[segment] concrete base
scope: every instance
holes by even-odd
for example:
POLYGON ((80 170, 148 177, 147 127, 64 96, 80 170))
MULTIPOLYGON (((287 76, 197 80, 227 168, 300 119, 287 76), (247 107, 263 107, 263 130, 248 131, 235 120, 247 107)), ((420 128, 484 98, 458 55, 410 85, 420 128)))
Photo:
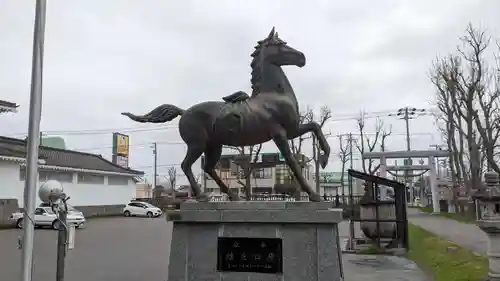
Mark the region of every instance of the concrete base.
POLYGON ((331 202, 281 202, 245 201, 243 202, 203 202, 183 203, 180 210, 168 213, 167 220, 173 221, 173 233, 171 247, 168 281, 266 281, 270 280, 303 281, 342 281, 343 277, 338 229, 338 223, 342 221, 342 209, 330 209, 331 202), (283 268, 283 273, 271 274, 247 272, 225 272, 217 271, 217 245, 219 237, 282 238, 283 268))

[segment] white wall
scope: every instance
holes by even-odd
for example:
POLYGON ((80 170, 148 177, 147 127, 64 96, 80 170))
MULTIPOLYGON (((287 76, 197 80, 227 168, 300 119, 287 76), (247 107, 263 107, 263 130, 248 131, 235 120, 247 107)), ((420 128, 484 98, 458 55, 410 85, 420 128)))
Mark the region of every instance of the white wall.
MULTIPOLYGON (((62 183, 66 193, 72 198, 67 202, 71 205, 76 206, 109 205, 125 204, 135 197, 136 187, 131 177, 126 185, 108 185, 108 178, 105 177, 104 184, 82 184, 77 183, 77 173, 73 173, 73 183, 65 182, 62 183)), ((0 161, 0 198, 13 198, 17 199, 20 207, 23 203, 24 181, 20 180, 20 165, 17 163, 4 161, 0 161)), ((36 196, 37 200, 37 204, 41 203, 38 197, 38 190, 36 196)), ((40 182, 38 186, 39 187, 43 182, 40 182)))

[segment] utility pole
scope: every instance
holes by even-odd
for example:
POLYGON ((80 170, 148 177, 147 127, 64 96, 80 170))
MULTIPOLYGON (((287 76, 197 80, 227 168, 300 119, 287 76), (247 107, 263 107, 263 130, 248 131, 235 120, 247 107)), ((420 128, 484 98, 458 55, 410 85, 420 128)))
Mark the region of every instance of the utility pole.
POLYGON ((57 252, 56 271, 56 281, 64 281, 65 277, 65 263, 66 253, 68 249, 68 239, 69 227, 71 227, 67 225, 67 214, 68 208, 66 202, 68 198, 61 198, 61 202, 58 207, 59 228, 58 231, 57 252))
MULTIPOLYGON (((353 145, 353 140, 352 133, 349 133, 348 138, 349 153, 350 163, 350 169, 353 169, 353 151, 352 153, 353 145)), ((348 177, 348 187, 349 195, 350 199, 352 199, 353 191, 353 182, 352 177, 348 177)), ((352 204, 352 202, 349 203, 352 204)))
MULTIPOLYGON (((400 108, 397 112, 393 114, 389 114, 389 116, 395 116, 405 121, 406 131, 406 139, 407 151, 411 151, 411 144, 410 135, 409 120, 417 117, 426 113, 426 109, 421 109, 406 107, 400 108)), ((414 200, 414 192, 412 183, 412 179, 409 171, 405 169, 404 175, 405 183, 408 187, 409 191, 409 196, 406 201, 413 202, 414 200)), ((408 157, 406 165, 412 165, 412 159, 408 157)))
POLYGON ((153 144, 154 166, 153 167, 153 191, 156 188, 157 184, 157 144, 155 141, 153 144))
POLYGON ((24 198, 23 203, 24 207, 23 214, 24 218, 21 267, 20 278, 21 281, 31 281, 33 268, 34 224, 34 211, 36 207, 36 196, 38 181, 38 162, 40 138, 40 127, 42 108, 42 93, 43 71, 44 37, 45 32, 46 0, 36 0, 34 31, 33 36, 33 46, 30 95, 29 120, 28 137, 27 144, 26 177, 24 189, 24 198))
POLYGON ((349 133, 349 140, 348 138, 349 146, 350 163, 350 169, 353 169, 353 152, 352 150, 353 146, 353 142, 352 133, 349 133))
POLYGON ((315 181, 316 193, 319 194, 320 194, 320 182, 319 178, 320 176, 319 160, 318 160, 320 155, 319 150, 318 148, 317 150, 317 142, 316 138, 314 134, 312 134, 313 151, 315 168, 315 181))
MULTIPOLYGON (((349 229, 350 237, 349 242, 350 249, 354 249, 354 243, 355 233, 354 222, 352 218, 349 221, 349 229)), ((349 205, 353 205, 354 204, 353 199, 353 180, 351 176, 348 176, 349 201, 349 205)), ((352 154, 353 142, 352 133, 349 133, 348 142, 349 146, 350 162, 350 169, 353 169, 353 152, 352 154)))

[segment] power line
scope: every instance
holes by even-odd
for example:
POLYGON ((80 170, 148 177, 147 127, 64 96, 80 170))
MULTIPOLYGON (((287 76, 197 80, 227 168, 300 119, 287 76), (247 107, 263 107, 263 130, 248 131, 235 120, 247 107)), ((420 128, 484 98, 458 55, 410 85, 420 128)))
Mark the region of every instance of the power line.
MULTIPOLYGON (((149 142, 133 144, 130 144, 129 147, 142 148, 150 148, 150 146, 154 143, 158 145, 184 145, 186 144, 182 141, 164 141, 162 142, 149 142)), ((109 148, 113 148, 113 146, 111 145, 102 145, 104 146, 99 146, 83 148, 71 148, 71 150, 82 151, 88 151, 104 149, 109 148)))
MULTIPOLYGON (((178 126, 178 123, 170 123, 158 127, 142 128, 132 127, 118 128, 96 129, 68 130, 61 130, 43 131, 45 136, 60 136, 83 135, 100 135, 107 134, 115 132, 128 133, 140 133, 145 132, 167 130, 179 127, 178 126)), ((338 115, 335 117, 331 118, 326 122, 337 122, 342 121, 357 120, 360 116, 360 114, 347 114, 343 115, 338 115)), ((378 111, 372 112, 365 113, 363 117, 366 119, 378 118, 387 116, 390 111, 378 111)), ((24 136, 28 133, 14 133, 7 135, 11 137, 24 136)))
MULTIPOLYGON (((70 148, 70 150, 83 151, 89 151, 105 149, 109 148, 113 148, 113 146, 111 145, 101 145, 103 146, 98 146, 79 148, 70 148)), ((157 141, 156 144, 159 145, 184 145, 186 144, 182 141, 157 141)), ((155 142, 143 142, 145 143, 130 144, 129 147, 140 148, 148 148, 155 142)), ((412 133, 412 135, 419 136, 433 136, 433 132, 421 132, 417 133, 412 133)), ((391 136, 404 136, 407 134, 403 133, 392 133, 391 136)), ((336 135, 328 135, 330 136, 326 136, 326 138, 330 138, 339 137, 336 135)), ((377 133, 364 133, 364 135, 374 135, 377 133)), ((361 134, 357 133, 352 133, 353 136, 358 136, 361 134)))
MULTIPOLYGON (((146 132, 160 130, 166 130, 170 129, 175 128, 177 124, 169 124, 164 126, 147 128, 123 128, 105 129, 85 130, 63 131, 43 131, 44 136, 50 135, 54 136, 61 135, 65 136, 68 135, 98 135, 107 134, 115 132, 131 133, 140 132, 146 132)), ((27 133, 15 133, 12 134, 7 135, 13 137, 18 136, 25 136, 27 133)))
MULTIPOLYGON (((156 166, 157 168, 166 167, 179 166, 182 164, 178 163, 172 163, 168 164, 157 164, 156 166)), ((130 167, 133 169, 141 169, 152 168, 155 166, 151 165, 147 165, 143 166, 136 166, 130 167)))

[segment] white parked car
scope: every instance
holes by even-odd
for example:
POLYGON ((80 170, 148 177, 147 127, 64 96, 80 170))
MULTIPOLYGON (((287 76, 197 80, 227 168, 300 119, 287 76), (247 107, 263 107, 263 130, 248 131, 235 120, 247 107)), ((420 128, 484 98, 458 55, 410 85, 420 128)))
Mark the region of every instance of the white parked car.
POLYGON ((141 202, 136 201, 128 203, 124 208, 123 211, 124 216, 128 217, 133 216, 146 216, 151 218, 156 217, 158 217, 162 215, 162 213, 161 209, 153 205, 146 202, 141 202))
MULTIPOLYGON (((80 211, 76 209, 72 206, 68 204, 67 206, 68 210, 68 214, 77 215, 84 217, 82 216, 84 216, 83 212, 80 211)), ((50 204, 48 203, 42 203, 38 206, 41 207, 50 207, 50 204)))
MULTIPOLYGON (((50 227, 53 229, 59 229, 59 225, 60 223, 57 216, 54 212, 51 207, 39 207, 35 209, 34 223, 36 227, 50 227)), ((68 212, 67 217, 67 224, 70 226, 74 226, 79 228, 83 226, 86 220, 82 213, 74 213, 68 212)), ((10 215, 10 220, 15 222, 17 228, 22 228, 24 223, 24 214, 21 212, 17 212, 10 215)))

